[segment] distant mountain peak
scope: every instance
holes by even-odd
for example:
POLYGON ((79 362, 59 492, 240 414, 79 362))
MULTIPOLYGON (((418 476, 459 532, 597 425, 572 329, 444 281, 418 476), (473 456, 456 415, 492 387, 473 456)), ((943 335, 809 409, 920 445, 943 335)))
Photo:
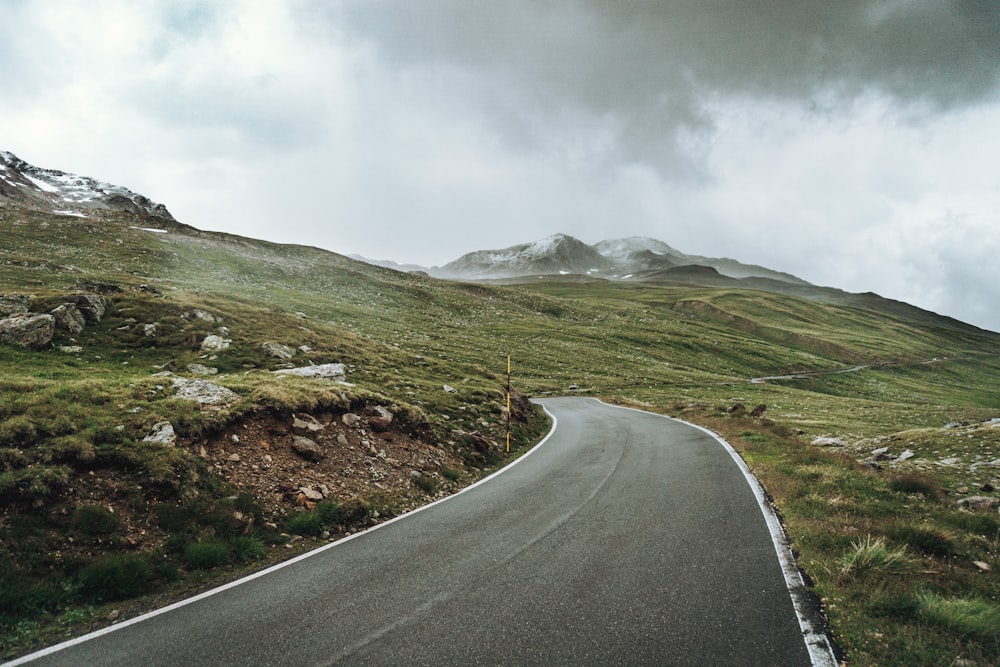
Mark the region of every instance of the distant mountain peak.
POLYGON ((172 222, 176 222, 165 206, 121 186, 114 185, 88 177, 33 166, 8 151, 0 151, 0 204, 14 204, 25 208, 63 215, 89 217, 103 211, 127 211, 172 222))

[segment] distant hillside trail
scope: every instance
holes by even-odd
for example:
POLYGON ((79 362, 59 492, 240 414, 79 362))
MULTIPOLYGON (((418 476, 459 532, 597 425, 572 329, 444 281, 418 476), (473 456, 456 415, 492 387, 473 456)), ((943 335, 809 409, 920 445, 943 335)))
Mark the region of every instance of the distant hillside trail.
POLYGON ((783 542, 779 524, 742 463, 720 439, 705 430, 661 416, 575 397, 540 400, 558 423, 546 439, 512 466, 455 496, 184 603, 20 660, 39 665, 330 665, 337 664, 430 665, 664 664, 675 665, 836 665, 829 643, 804 602, 804 588, 783 542))
MULTIPOLYGON (((944 358, 934 358, 925 360, 906 362, 885 362, 859 365, 843 369, 819 371, 807 371, 789 374, 750 378, 749 382, 753 384, 760 384, 767 381, 782 380, 807 379, 813 377, 850 373, 876 368, 928 365, 948 361, 957 361, 968 360, 968 357, 946 357, 944 358)), ((994 357, 998 355, 984 354, 983 357, 994 357)))

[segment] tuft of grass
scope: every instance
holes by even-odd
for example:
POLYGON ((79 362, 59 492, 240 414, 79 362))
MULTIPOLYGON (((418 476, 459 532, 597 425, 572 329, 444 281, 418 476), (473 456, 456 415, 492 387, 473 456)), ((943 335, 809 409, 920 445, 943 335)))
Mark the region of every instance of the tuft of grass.
POLYGON ((204 540, 188 544, 184 550, 183 559, 188 568, 202 570, 211 569, 223 565, 229 561, 231 553, 228 543, 217 540, 204 540))
POLYGON ((934 593, 924 592, 917 595, 920 617, 930 624, 935 625, 966 636, 981 638, 992 638, 995 642, 1000 636, 1000 609, 996 605, 979 599, 959 598, 946 598, 934 593))
POLYGON ((247 563, 266 557, 266 549, 263 543, 259 538, 252 536, 235 536, 228 540, 229 546, 236 561, 243 563, 247 563))
POLYGON ((438 485, 437 480, 432 477, 425 475, 411 478, 412 483, 428 495, 432 495, 437 491, 438 485))
POLYGON ((901 572, 907 569, 912 562, 905 545, 891 549, 887 547, 884 538, 868 536, 851 544, 851 549, 840 558, 839 563, 842 574, 850 576, 863 576, 871 574, 893 574, 901 572))
POLYGON ((99 505, 81 505, 75 510, 73 518, 73 528, 88 536, 96 536, 107 535, 115 531, 119 525, 119 521, 116 515, 107 509, 99 505))
POLYGON ((85 599, 95 602, 122 600, 139 596, 149 591, 152 569, 145 555, 110 555, 84 568, 79 574, 80 593, 85 599))
POLYGON ((931 480, 921 475, 910 473, 900 474, 892 478, 889 483, 889 488, 894 491, 912 495, 920 495, 929 498, 936 498, 940 496, 941 492, 940 487, 931 480))

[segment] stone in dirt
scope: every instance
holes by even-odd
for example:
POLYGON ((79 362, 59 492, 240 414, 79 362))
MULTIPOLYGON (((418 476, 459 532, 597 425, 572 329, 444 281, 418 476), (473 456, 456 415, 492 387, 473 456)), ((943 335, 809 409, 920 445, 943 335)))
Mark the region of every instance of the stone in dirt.
POLYGON ((173 446, 176 442, 177 438, 172 424, 168 421, 164 421, 154 424, 153 429, 150 434, 143 438, 143 442, 173 446))
POLYGON ((342 421, 345 425, 349 427, 353 427, 360 423, 361 419, 359 416, 353 413, 345 413, 342 417, 342 421))
POLYGON ((322 459, 325 455, 321 447, 314 441, 308 438, 301 436, 293 436, 292 449, 300 456, 308 461, 316 462, 322 459))
POLYGON ((173 387, 177 390, 174 397, 196 401, 201 404, 216 405, 222 405, 231 403, 239 399, 238 395, 227 388, 199 379, 174 378, 173 387))
POLYGON ((0 320, 0 343, 6 343, 34 349, 41 349, 47 347, 51 342, 55 333, 55 318, 47 313, 37 315, 17 315, 0 320))
POLYGON ((369 420, 369 424, 374 431, 379 432, 384 432, 389 429, 394 416, 393 413, 383 406, 377 406, 373 409, 377 416, 376 416, 369 420))
POLYGON ((318 502, 324 500, 324 495, 321 491, 305 486, 299 488, 299 493, 305 496, 305 499, 312 502, 318 502))

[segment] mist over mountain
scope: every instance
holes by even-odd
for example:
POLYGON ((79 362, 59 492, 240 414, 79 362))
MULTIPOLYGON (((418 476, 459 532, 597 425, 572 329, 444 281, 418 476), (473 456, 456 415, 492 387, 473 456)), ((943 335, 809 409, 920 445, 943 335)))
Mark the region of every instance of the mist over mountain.
POLYGON ((7 151, 0 151, 0 203, 13 204, 27 209, 56 214, 83 217, 99 216, 101 211, 126 211, 173 223, 177 223, 165 206, 121 186, 114 185, 89 177, 33 166, 7 151))

